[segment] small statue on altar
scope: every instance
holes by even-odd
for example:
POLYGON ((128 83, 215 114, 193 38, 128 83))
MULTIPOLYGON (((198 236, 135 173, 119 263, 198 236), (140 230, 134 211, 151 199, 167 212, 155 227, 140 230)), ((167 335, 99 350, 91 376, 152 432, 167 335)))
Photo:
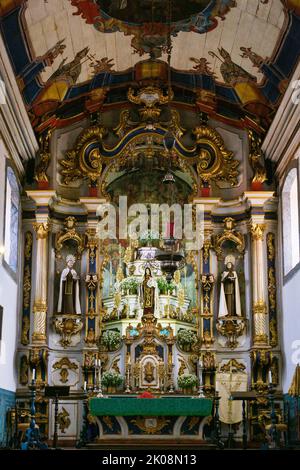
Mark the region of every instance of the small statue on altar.
POLYGON ((143 316, 148 317, 154 317, 156 312, 158 311, 159 304, 158 299, 158 286, 156 280, 152 276, 151 271, 149 267, 147 267, 144 274, 144 278, 140 286, 139 292, 140 298, 140 303, 143 308, 143 316))
POLYGON ((234 268, 234 262, 235 260, 233 256, 230 255, 226 257, 225 262, 226 270, 222 273, 221 280, 220 300, 219 309, 219 313, 218 317, 233 316, 241 316, 241 311, 240 292, 239 287, 238 276, 234 268))
POLYGON ((74 256, 70 254, 71 255, 67 255, 66 260, 67 267, 62 271, 60 279, 59 298, 58 303, 58 307, 57 312, 63 314, 81 314, 81 310, 79 296, 79 277, 76 272, 73 268, 76 260, 74 256))

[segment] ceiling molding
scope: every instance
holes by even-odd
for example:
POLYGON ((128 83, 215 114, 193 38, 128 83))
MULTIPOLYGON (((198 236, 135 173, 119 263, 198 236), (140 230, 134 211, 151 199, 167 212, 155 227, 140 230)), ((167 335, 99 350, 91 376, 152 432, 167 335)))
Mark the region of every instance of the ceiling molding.
POLYGON ((31 158, 34 158, 39 147, 33 130, 20 92, 14 74, 12 67, 9 60, 2 36, 0 34, 0 77, 5 85, 5 98, 6 102, 4 104, 0 103, 0 132, 10 155, 13 160, 20 175, 24 174, 24 167, 23 163, 31 158))
POLYGON ((295 156, 299 147, 300 139, 300 104, 295 104, 292 99, 292 96, 295 90, 292 86, 293 82, 300 79, 300 60, 292 77, 288 88, 285 93, 272 123, 265 137, 262 147, 266 157, 276 163, 277 163, 277 174, 281 175, 284 169, 295 156))

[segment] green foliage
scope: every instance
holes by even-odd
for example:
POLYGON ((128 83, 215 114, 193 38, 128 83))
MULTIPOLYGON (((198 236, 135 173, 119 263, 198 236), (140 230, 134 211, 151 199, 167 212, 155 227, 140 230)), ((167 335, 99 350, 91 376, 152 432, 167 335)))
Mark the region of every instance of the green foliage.
POLYGON ((108 351, 113 351, 117 350, 120 346, 122 341, 121 335, 119 331, 110 330, 106 330, 103 334, 101 340, 102 344, 107 347, 108 351))
POLYGON ((122 375, 115 372, 111 372, 107 371, 108 372, 104 372, 102 376, 102 384, 107 387, 109 386, 113 386, 118 387, 122 385, 124 380, 123 376, 122 375))
POLYGON ((195 387, 198 383, 198 379, 197 379, 196 375, 192 374, 184 374, 178 377, 178 386, 183 389, 191 388, 195 387))
POLYGON ((175 285, 172 280, 169 284, 168 282, 164 276, 160 276, 162 277, 157 277, 156 279, 159 291, 162 295, 167 294, 168 291, 170 291, 170 293, 174 290, 175 286, 175 285))
POLYGON ((137 294, 138 290, 139 283, 136 277, 132 276, 129 276, 121 281, 120 285, 122 290, 126 291, 125 292, 129 291, 130 294, 137 294))
POLYGON ((184 350, 190 349, 193 345, 197 343, 197 336, 195 332, 188 330, 183 329, 178 332, 177 337, 177 342, 180 347, 184 350))

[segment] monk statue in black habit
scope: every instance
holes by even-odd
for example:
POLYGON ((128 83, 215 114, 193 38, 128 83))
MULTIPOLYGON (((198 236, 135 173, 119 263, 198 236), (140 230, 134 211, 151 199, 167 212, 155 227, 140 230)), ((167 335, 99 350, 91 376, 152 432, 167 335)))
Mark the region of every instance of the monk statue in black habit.
POLYGON ((79 297, 79 277, 73 267, 76 261, 74 255, 68 255, 66 258, 67 267, 62 271, 60 279, 60 284, 58 306, 57 312, 63 314, 81 314, 81 311, 79 297))

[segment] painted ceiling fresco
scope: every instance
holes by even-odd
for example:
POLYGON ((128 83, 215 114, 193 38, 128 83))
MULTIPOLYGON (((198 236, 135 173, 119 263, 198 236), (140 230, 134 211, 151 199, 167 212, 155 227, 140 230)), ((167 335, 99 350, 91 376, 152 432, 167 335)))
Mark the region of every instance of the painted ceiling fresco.
POLYGON ((126 101, 126 91, 130 83, 135 80, 134 67, 142 60, 167 61, 168 36, 172 37, 171 72, 172 85, 175 89, 175 101, 193 104, 195 93, 201 102, 202 97, 216 103, 213 108, 217 114, 238 120, 245 112, 258 119, 265 118, 264 125, 270 123, 281 97, 287 86, 300 54, 300 0, 172 0, 172 9, 168 0, 4 0, 0 2, 0 25, 10 58, 33 125, 36 129, 51 116, 71 117, 89 109, 89 101, 126 101), (116 96, 108 98, 108 90, 125 89, 116 96))
MULTIPOLYGON (((76 81, 79 83, 91 78, 101 66, 101 60, 105 57, 110 58, 111 70, 122 71, 131 67, 142 58, 146 58, 150 55, 166 59, 166 50, 168 27, 166 21, 167 1, 162 0, 156 1, 148 0, 131 1, 127 0, 105 1, 97 0, 97 7, 93 1, 81 2, 77 0, 51 0, 46 3, 35 0, 28 0, 25 15, 25 26, 35 57, 42 57, 61 40, 64 48, 42 75, 45 82, 58 68, 63 61, 68 62, 84 47, 89 47, 89 57, 83 62, 81 72, 76 81), (141 18, 141 22, 137 22, 137 18, 141 18)), ((201 58, 207 60, 207 67, 218 80, 226 82, 226 78, 222 73, 221 68, 224 58, 219 51, 221 47, 228 52, 232 61, 241 67, 259 82, 264 76, 253 64, 251 57, 270 58, 281 35, 285 20, 284 6, 280 0, 273 0, 263 3, 258 0, 222 1, 202 1, 178 0, 172 8, 174 16, 179 18, 171 25, 173 46, 171 64, 175 69, 186 70, 201 68, 201 58)))

